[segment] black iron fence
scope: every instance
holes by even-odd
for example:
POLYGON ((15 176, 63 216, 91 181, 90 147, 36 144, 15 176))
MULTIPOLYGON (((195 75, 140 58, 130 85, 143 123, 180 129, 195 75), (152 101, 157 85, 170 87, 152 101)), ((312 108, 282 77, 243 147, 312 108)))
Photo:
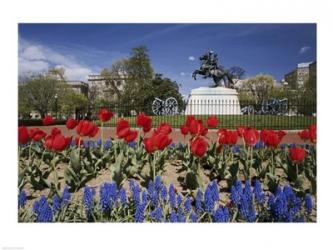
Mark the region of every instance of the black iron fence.
MULTIPOLYGON (((225 128, 234 129, 241 125, 246 125, 260 129, 264 128, 273 129, 284 129, 293 130, 306 128, 310 125, 316 123, 317 110, 316 109, 316 103, 304 102, 289 102, 285 99, 277 100, 271 99, 260 104, 251 102, 225 101, 215 101, 211 102, 203 100, 188 102, 184 110, 179 110, 172 114, 167 114, 159 113, 158 115, 154 114, 151 107, 141 107, 130 105, 115 105, 103 106, 114 113, 114 118, 105 124, 107 126, 116 126, 118 120, 123 118, 129 121, 132 126, 136 126, 136 115, 142 112, 153 117, 153 126, 156 127, 161 123, 165 122, 177 128, 184 124, 188 115, 193 115, 197 118, 202 119, 204 123, 210 115, 216 115, 219 119, 219 128, 225 128)), ((90 107, 87 113, 80 116, 85 117, 98 122, 98 112, 102 107, 90 107)))

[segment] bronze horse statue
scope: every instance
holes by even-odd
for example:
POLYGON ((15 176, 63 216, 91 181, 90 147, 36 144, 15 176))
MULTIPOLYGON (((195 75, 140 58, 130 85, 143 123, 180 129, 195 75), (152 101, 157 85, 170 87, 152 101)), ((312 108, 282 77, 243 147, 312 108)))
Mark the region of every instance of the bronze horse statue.
POLYGON ((215 85, 212 86, 214 87, 222 86, 225 87, 230 88, 234 88, 234 83, 232 78, 233 76, 229 71, 229 70, 224 69, 223 66, 217 64, 217 54, 215 54, 211 51, 208 52, 208 53, 198 58, 202 61, 200 69, 195 70, 192 74, 192 76, 196 81, 196 78, 197 74, 202 75, 206 78, 213 78, 215 85))

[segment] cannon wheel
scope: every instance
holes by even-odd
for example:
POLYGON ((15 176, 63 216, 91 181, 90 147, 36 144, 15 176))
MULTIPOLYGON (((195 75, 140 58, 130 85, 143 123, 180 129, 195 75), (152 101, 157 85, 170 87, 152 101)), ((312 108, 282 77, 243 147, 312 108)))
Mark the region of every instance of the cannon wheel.
POLYGON ((153 114, 158 115, 162 115, 163 113, 163 101, 157 98, 155 98, 152 104, 152 108, 153 114))
POLYGON ((170 97, 166 99, 165 104, 165 114, 168 115, 174 115, 178 113, 178 104, 177 100, 173 97, 170 97))

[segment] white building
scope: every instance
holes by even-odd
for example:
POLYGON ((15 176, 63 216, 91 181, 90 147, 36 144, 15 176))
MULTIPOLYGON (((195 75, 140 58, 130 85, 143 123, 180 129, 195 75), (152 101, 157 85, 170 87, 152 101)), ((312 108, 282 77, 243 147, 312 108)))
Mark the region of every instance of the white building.
POLYGON ((113 93, 111 98, 114 100, 118 99, 117 98, 117 94, 116 93, 117 91, 121 92, 125 90, 124 89, 126 83, 126 79, 125 74, 119 74, 116 76, 110 76, 106 77, 102 75, 89 75, 88 80, 88 82, 89 88, 96 87, 97 91, 97 98, 103 98, 107 99, 110 98, 110 93, 113 93))

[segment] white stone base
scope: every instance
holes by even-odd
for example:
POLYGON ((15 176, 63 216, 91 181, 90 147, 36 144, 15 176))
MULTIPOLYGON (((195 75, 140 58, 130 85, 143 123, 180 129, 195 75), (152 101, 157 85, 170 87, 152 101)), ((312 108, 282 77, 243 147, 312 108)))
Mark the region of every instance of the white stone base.
POLYGON ((185 112, 186 115, 224 115, 241 114, 237 90, 221 87, 210 88, 208 87, 201 87, 192 90, 189 96, 188 104, 187 104, 185 112))

